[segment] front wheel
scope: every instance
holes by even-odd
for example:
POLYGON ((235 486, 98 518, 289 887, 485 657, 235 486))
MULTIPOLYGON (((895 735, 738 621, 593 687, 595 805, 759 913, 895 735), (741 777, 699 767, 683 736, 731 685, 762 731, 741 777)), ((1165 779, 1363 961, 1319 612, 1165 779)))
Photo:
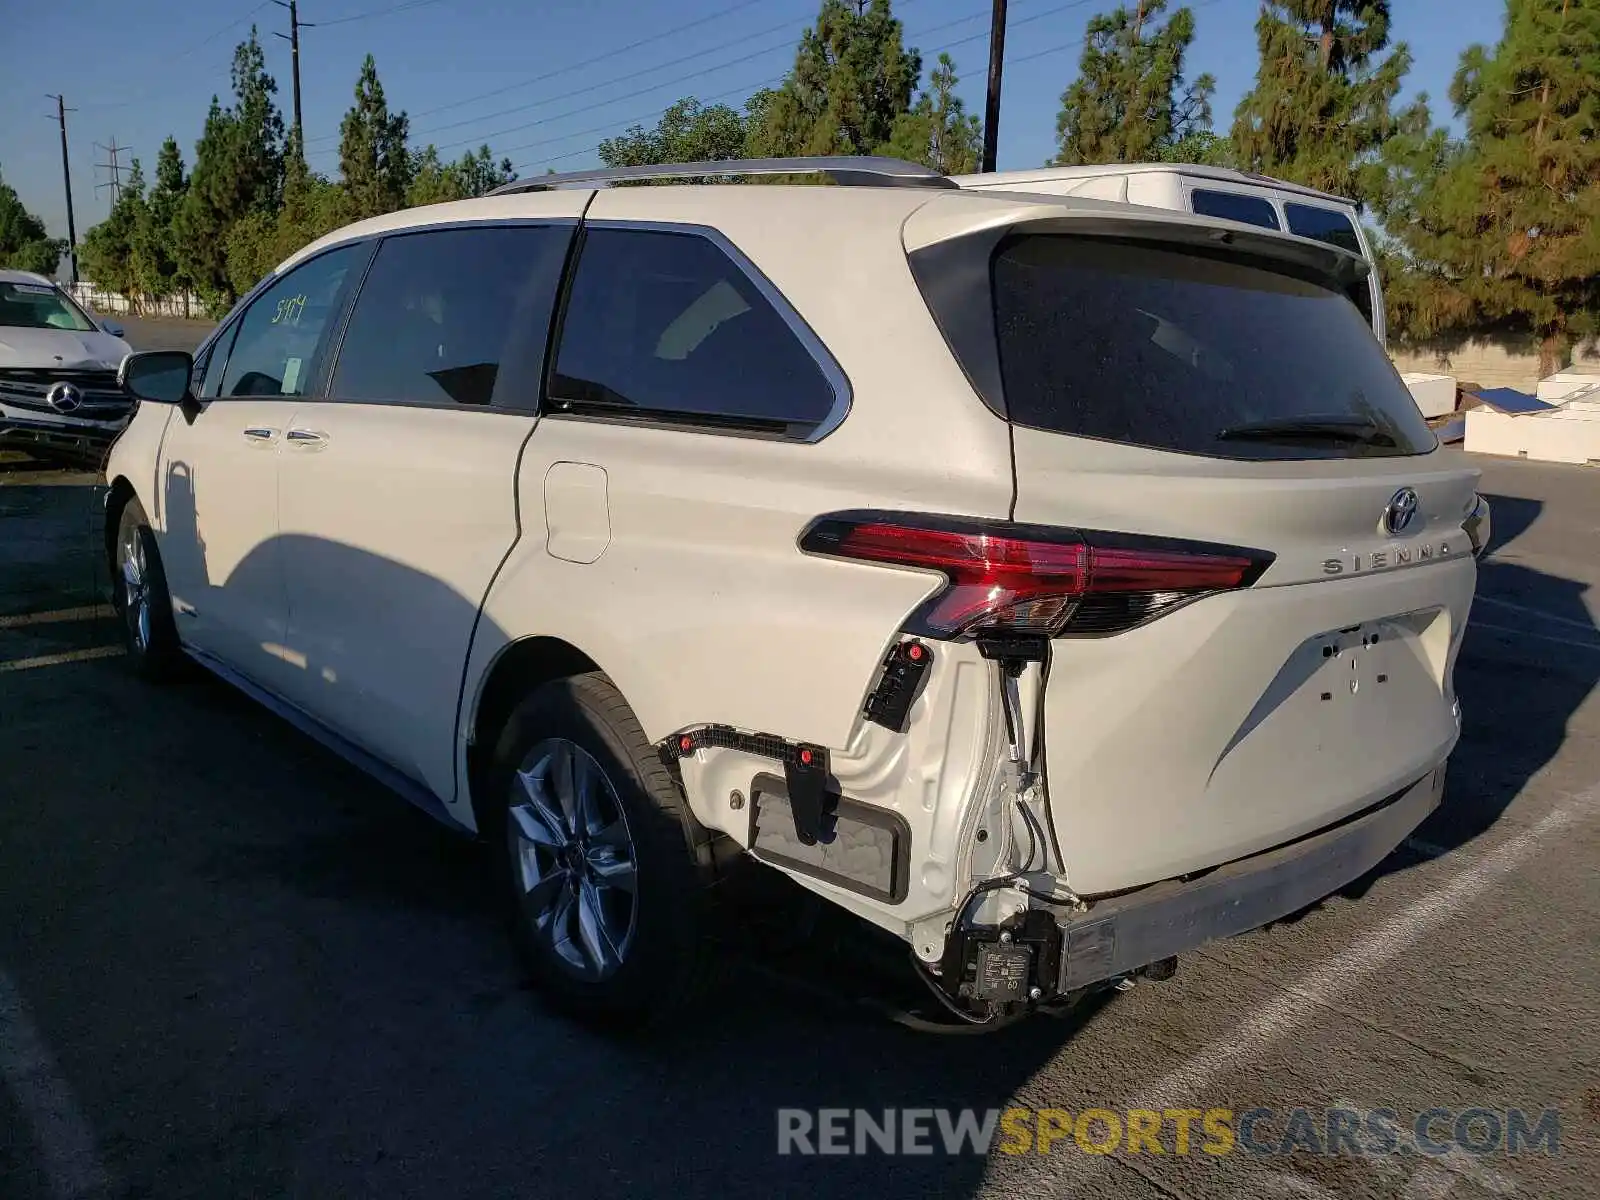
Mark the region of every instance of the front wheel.
POLYGON ((114 596, 129 660, 135 672, 151 680, 170 677, 181 656, 170 598, 153 533, 137 500, 129 499, 120 513, 115 548, 114 596))
POLYGON ((707 955, 703 885, 696 863, 692 829, 680 791, 645 738, 636 718, 610 681, 596 672, 553 682, 534 690, 514 711, 499 740, 487 781, 491 793, 483 833, 493 843, 517 943, 549 998, 577 1016, 638 1025, 665 1014, 686 1000, 700 984, 707 955))

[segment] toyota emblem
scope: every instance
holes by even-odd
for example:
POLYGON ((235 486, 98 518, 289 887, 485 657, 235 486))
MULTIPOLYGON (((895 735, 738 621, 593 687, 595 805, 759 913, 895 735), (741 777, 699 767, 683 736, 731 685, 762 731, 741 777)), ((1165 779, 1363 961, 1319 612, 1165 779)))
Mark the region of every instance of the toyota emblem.
POLYGON ((1419 501, 1416 493, 1411 487, 1404 487, 1397 491, 1390 500, 1384 514, 1384 524, 1390 534, 1398 535, 1406 530, 1412 522, 1417 512, 1419 501))
POLYGON ((63 413, 70 413, 78 409, 84 400, 80 387, 72 383, 63 381, 52 386, 46 394, 46 400, 56 411, 63 413))

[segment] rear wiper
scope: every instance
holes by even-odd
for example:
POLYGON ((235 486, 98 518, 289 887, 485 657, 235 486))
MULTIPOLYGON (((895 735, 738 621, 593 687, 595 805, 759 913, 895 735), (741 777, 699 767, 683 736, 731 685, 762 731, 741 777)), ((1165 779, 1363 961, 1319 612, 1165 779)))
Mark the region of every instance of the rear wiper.
POLYGON ((1289 418, 1236 425, 1219 430, 1218 440, 1311 440, 1345 442, 1367 445, 1396 446, 1393 435, 1364 417, 1331 415, 1289 418))

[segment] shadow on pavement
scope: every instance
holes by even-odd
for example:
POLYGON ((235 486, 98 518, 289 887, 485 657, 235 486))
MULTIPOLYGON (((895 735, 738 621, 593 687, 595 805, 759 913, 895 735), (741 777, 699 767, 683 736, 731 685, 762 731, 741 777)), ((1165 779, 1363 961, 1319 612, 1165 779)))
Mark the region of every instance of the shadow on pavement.
POLYGON ((1544 501, 1488 493, 1494 519, 1490 551, 1480 562, 1476 597, 1454 673, 1463 716, 1462 736, 1450 762, 1443 804, 1392 857, 1341 894, 1358 897, 1380 876, 1462 847, 1489 830, 1540 770, 1555 759, 1565 742, 1569 721, 1600 682, 1600 633, 1584 601, 1590 584, 1537 571, 1501 555, 1535 526, 1544 510, 1544 501))
MULTIPOLYGON (((119 1194, 131 1196, 307 1195, 474 1196, 785 1193, 900 1196, 975 1193, 986 1168, 983 1154, 947 1154, 931 1114, 925 1119, 931 1155, 779 1156, 779 1109, 976 1109, 1003 1109, 1099 1007, 979 1036, 939 1036, 903 1030, 857 1000, 900 1006, 923 999, 898 943, 889 951, 848 918, 825 915, 813 926, 797 889, 732 887, 721 978, 691 1011, 647 1037, 607 1038, 545 1012, 501 933, 486 847, 452 835, 237 692, 199 672, 166 689, 141 686, 113 663, 17 675, 28 715, 24 769, 0 776, 0 867, 17 907, 0 935, 0 955, 74 1086, 119 1194)), ((221 580, 212 578, 201 529, 179 474, 165 497, 172 529, 189 531, 188 554, 169 541, 168 573, 201 613, 216 612, 221 588, 270 597, 286 555, 363 596, 409 595, 428 621, 397 631, 376 602, 369 644, 408 657, 414 681, 454 665, 454 689, 477 606, 402 564, 320 539, 277 537, 254 549, 221 580)), ((260 679, 285 680, 305 707, 381 705, 409 738, 407 698, 387 692, 383 664, 347 641, 312 637, 301 652, 281 623, 246 631, 258 654, 240 664, 260 679), (269 633, 289 643, 294 662, 260 647, 269 633)))

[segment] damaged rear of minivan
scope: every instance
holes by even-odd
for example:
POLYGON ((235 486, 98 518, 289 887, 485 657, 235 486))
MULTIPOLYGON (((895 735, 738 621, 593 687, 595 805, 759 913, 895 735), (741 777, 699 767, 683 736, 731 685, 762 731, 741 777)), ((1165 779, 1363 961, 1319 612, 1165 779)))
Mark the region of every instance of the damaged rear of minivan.
POLYGON ((1168 973, 1180 951, 1273 921, 1322 899, 1379 864, 1440 802, 1446 763, 1462 727, 1452 680, 1489 524, 1476 473, 1442 451, 1349 293, 1368 265, 1329 246, 1205 219, 1091 206, 1070 216, 962 197, 932 199, 907 220, 902 235, 915 284, 975 394, 1010 430, 1014 501, 1004 521, 880 509, 821 514, 799 539, 803 553, 937 576, 925 600, 904 618, 863 711, 864 744, 903 737, 927 771, 926 811, 952 810, 934 829, 947 845, 896 856, 906 823, 860 799, 887 770, 891 750, 838 752, 811 785, 797 769, 781 786, 784 819, 754 854, 885 906, 902 902, 910 875, 948 885, 949 903, 904 922, 920 971, 969 1020, 998 1022, 1113 980, 1168 973), (851 882, 850 862, 877 876, 877 893, 851 882))

